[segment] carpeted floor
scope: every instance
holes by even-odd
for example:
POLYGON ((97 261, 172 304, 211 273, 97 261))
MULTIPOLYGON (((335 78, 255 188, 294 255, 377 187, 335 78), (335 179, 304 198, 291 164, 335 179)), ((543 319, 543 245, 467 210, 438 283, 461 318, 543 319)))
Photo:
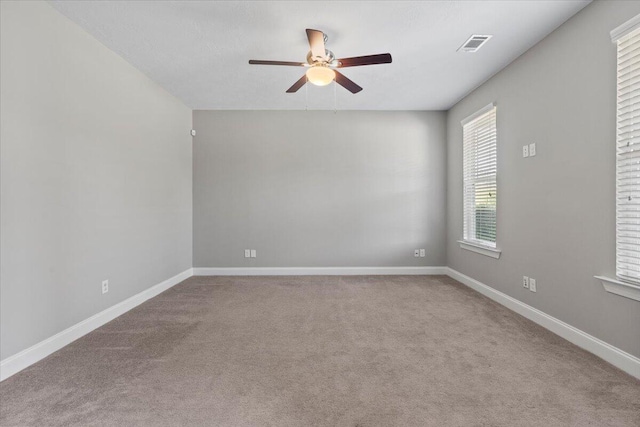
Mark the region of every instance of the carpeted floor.
POLYGON ((449 278, 440 276, 318 276, 314 277, 193 277, 0 384, 0 426, 98 425, 103 426, 458 426, 640 426, 640 382, 606 363, 449 278))

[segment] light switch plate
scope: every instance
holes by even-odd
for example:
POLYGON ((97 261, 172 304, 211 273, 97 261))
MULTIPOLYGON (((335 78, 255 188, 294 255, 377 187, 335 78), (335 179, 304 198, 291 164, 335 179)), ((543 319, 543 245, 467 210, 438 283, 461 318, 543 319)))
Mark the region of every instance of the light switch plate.
POLYGON ((529 288, 531 292, 537 292, 536 284, 536 280, 532 278, 529 278, 529 288))
POLYGON ((250 253, 250 257, 252 258, 256 258, 256 250, 251 250, 250 253))
POLYGON ((529 143, 529 157, 532 157, 536 155, 536 145, 535 143, 531 143, 530 145, 529 143))
POLYGON ((522 154, 523 158, 529 157, 529 147, 528 145, 524 145, 522 148, 522 154))
POLYGON ((244 252, 245 259, 246 258, 250 258, 251 254, 249 249, 245 249, 244 252))

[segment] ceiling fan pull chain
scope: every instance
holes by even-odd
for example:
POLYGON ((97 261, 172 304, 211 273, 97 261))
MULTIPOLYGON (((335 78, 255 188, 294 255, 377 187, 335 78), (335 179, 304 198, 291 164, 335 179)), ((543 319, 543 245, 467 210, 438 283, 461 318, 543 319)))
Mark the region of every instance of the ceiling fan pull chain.
POLYGON ((337 84, 335 80, 335 78, 333 82, 334 90, 334 114, 338 113, 337 112, 337 84))

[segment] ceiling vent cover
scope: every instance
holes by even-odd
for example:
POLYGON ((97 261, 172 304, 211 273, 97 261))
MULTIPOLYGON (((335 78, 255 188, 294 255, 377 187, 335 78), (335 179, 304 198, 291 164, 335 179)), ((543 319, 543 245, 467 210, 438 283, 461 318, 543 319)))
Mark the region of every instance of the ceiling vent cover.
POLYGON ((476 52, 493 36, 489 35, 473 35, 457 50, 464 52, 476 52))

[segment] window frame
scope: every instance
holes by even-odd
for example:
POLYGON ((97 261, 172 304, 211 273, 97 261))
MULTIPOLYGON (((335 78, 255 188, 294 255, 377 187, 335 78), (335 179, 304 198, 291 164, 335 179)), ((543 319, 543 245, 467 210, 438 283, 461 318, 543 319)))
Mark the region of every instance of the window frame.
POLYGON ((619 41, 640 29, 640 14, 611 31, 611 40, 616 47, 616 115, 615 160, 616 164, 615 181, 615 226, 616 230, 615 241, 615 269, 616 279, 605 276, 594 276, 594 278, 599 280, 602 284, 605 291, 629 299, 640 301, 640 286, 637 281, 627 277, 621 277, 620 272, 619 246, 620 208, 621 203, 619 199, 621 195, 619 187, 620 173, 621 159, 620 154, 621 142, 619 128, 621 120, 620 105, 619 93, 620 79, 620 50, 619 41))
POLYGON ((638 176, 640 169, 640 157, 637 153, 640 148, 633 148, 638 142, 634 140, 640 136, 634 127, 640 125, 640 100, 634 99, 637 95, 632 96, 640 82, 640 63, 636 58, 640 58, 640 54, 632 54, 640 45, 640 27, 634 25, 618 35, 614 42, 616 46, 616 176, 616 247, 616 276, 618 280, 636 285, 640 284, 640 263, 634 261, 640 251, 639 235, 640 229, 640 209, 634 207, 640 199, 638 195, 640 191, 640 180, 638 176), (628 62, 628 65, 622 66, 621 63, 628 62))
POLYGON ((463 194, 463 222, 462 239, 458 241, 462 249, 468 250, 497 259, 500 257, 501 251, 498 247, 497 202, 498 171, 497 166, 497 104, 494 102, 487 105, 461 121, 463 137, 463 166, 462 170, 463 180, 462 186, 463 194), (488 179, 474 179, 470 183, 468 167, 470 162, 475 162, 475 159, 469 159, 468 146, 466 142, 467 136, 466 132, 478 130, 469 127, 485 119, 488 114, 494 114, 493 122, 488 125, 493 127, 494 136, 493 141, 493 154, 494 158, 491 163, 495 173, 488 179), (471 220, 475 225, 477 221, 477 210, 473 209, 473 218, 469 217, 470 213, 468 207, 469 200, 467 196, 468 188, 476 185, 480 182, 491 185, 495 188, 494 203, 494 215, 495 241, 482 239, 477 237, 477 229, 469 225, 471 220), (469 233, 473 233, 472 237, 469 233))

